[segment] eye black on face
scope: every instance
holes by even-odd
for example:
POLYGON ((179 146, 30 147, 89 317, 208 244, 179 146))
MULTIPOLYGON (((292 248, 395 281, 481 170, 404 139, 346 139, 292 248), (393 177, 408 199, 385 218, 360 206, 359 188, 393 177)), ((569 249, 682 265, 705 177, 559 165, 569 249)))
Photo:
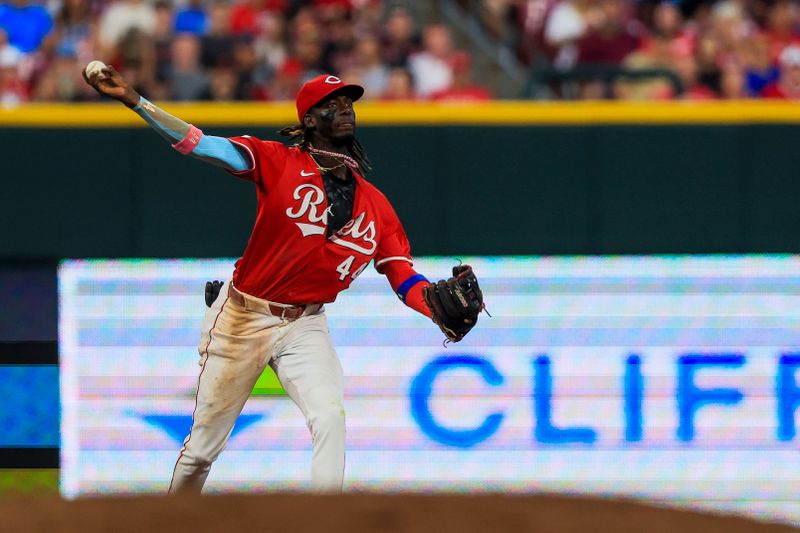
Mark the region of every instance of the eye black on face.
POLYGON ((335 96, 323 102, 320 107, 324 109, 332 109, 336 110, 340 109, 351 108, 353 107, 353 103, 352 99, 348 96, 342 95, 338 95, 340 96, 335 96))

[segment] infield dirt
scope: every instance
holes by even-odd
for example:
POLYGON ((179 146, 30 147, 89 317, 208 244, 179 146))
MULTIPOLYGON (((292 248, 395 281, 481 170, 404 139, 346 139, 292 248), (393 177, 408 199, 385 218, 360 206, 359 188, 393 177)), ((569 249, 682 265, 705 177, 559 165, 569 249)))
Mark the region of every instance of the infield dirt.
POLYGON ((463 533, 520 532, 575 533, 600 532, 629 533, 726 533, 799 531, 788 526, 755 522, 741 517, 724 516, 654 507, 633 502, 556 496, 457 495, 385 494, 364 493, 325 496, 300 494, 227 495, 195 497, 169 497, 159 496, 80 499, 68 502, 55 498, 31 497, 0 500, 0 531, 11 533, 89 533, 100 532, 129 533, 166 532, 170 533, 233 532, 304 532, 323 533, 400 532, 463 533))

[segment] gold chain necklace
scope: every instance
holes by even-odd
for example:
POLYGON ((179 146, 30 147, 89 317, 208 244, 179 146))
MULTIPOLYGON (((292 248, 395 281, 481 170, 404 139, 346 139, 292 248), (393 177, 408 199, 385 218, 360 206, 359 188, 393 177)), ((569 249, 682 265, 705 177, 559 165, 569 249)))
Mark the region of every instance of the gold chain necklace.
MULTIPOLYGON (((358 162, 349 155, 340 153, 323 150, 316 149, 309 142, 308 146, 308 150, 310 154, 314 154, 328 156, 342 161, 342 163, 348 166, 354 170, 358 170, 359 166, 358 162)), ((332 167, 337 169, 338 167, 332 167)))
POLYGON ((313 154, 309 153, 309 154, 316 165, 321 174, 337 169, 345 165, 344 161, 340 161, 337 165, 330 167, 325 167, 320 164, 316 159, 313 154))

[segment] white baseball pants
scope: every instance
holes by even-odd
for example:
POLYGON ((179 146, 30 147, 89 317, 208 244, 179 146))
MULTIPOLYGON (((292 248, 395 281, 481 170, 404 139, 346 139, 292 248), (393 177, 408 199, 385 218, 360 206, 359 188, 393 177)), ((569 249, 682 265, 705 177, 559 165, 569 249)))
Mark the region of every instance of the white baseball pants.
POLYGON ((225 447, 235 423, 258 378, 268 364, 272 367, 288 395, 302 411, 311 434, 313 451, 311 471, 312 484, 316 490, 335 491, 342 489, 345 455, 345 414, 343 404, 343 374, 341 365, 331 342, 323 306, 309 306, 301 317, 291 322, 271 315, 265 301, 242 293, 246 302, 243 307, 227 296, 230 282, 226 282, 211 308, 207 307, 199 347, 201 369, 191 431, 185 440, 175 467, 169 492, 201 492, 213 463, 225 447))

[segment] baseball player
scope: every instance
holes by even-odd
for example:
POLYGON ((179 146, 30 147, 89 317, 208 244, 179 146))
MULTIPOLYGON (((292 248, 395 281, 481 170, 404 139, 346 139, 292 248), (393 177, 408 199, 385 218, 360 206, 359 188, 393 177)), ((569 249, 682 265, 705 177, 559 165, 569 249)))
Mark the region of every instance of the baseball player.
POLYGON ((321 75, 304 84, 295 99, 299 124, 280 132, 299 142, 292 146, 247 136, 224 138, 206 135, 199 129, 167 113, 136 93, 112 67, 84 70, 85 81, 101 93, 123 102, 170 142, 179 153, 204 160, 254 184, 258 202, 256 220, 247 245, 229 281, 206 283, 206 313, 199 346, 201 368, 191 430, 180 452, 169 488, 170 492, 201 492, 212 465, 225 446, 235 422, 261 372, 270 364, 287 393, 304 414, 313 441, 312 485, 319 490, 341 490, 345 463, 345 412, 343 402, 343 373, 327 327, 324 305, 334 301, 372 260, 405 305, 433 319, 451 342, 460 340, 473 327, 484 304, 477 280, 468 265, 454 267, 453 277, 432 284, 414 270, 406 233, 388 199, 363 177, 370 167, 366 153, 355 137, 356 119, 353 104, 365 92, 361 86, 344 83, 333 75, 321 75))

